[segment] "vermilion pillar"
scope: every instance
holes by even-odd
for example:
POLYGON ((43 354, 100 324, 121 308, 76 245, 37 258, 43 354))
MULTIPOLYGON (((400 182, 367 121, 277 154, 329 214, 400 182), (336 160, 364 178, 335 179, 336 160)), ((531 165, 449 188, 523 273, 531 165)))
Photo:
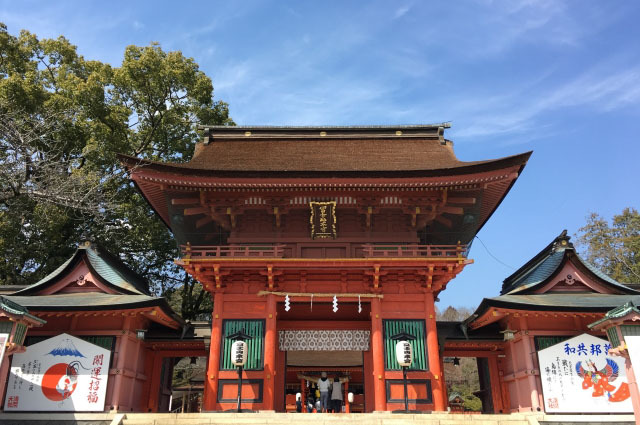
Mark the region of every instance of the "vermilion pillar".
MULTIPOLYGON (((8 355, 4 353, 4 358, 0 358, 0 382, 5 383, 8 381, 10 369, 10 365, 13 358, 8 355)), ((0 385, 0 402, 4 401, 5 384, 0 385)))
POLYGON ((541 411, 538 385, 538 381, 536 377, 532 355, 535 355, 535 351, 533 347, 532 338, 527 331, 527 323, 525 318, 520 318, 520 322, 522 342, 524 352, 525 362, 528 385, 530 389, 531 409, 533 411, 541 411))
POLYGON ((627 353, 625 357, 625 369, 627 380, 629 386, 633 408, 635 421, 636 425, 640 425, 640 394, 638 390, 638 386, 636 377, 630 358, 627 353))
POLYGON ((495 356, 488 357, 490 386, 491 390, 493 405, 494 413, 503 413, 507 411, 507 408, 504 404, 502 394, 500 374, 498 364, 498 358, 495 356))
POLYGON ((264 371, 265 375, 264 390, 264 408, 270 410, 275 410, 275 385, 276 363, 276 347, 277 343, 276 332, 276 306, 275 295, 271 294, 267 296, 267 313, 265 334, 264 357, 264 371))
POLYGON ((381 314, 381 302, 379 298, 373 298, 371 304, 371 347, 373 360, 374 402, 374 411, 386 411, 386 400, 384 374, 384 357, 383 334, 381 314))
POLYGON ((121 394, 121 390, 125 376, 124 370, 127 368, 127 361, 130 361, 129 354, 129 348, 131 343, 130 338, 130 333, 132 317, 128 316, 124 319, 122 335, 119 338, 117 349, 117 358, 115 362, 116 374, 114 378, 114 385, 113 396, 111 403, 116 411, 124 409, 122 404, 123 398, 121 394))
POLYGON ((158 412, 160 388, 162 384, 160 380, 162 372, 162 367, 163 359, 160 354, 156 353, 151 356, 152 362, 152 366, 150 374, 149 394, 148 399, 147 410, 153 412, 158 412))
POLYGON ((434 297, 432 292, 425 292, 425 299, 426 323, 426 333, 427 353, 429 365, 429 369, 433 376, 432 383, 432 387, 434 406, 434 411, 444 411, 445 407, 444 392, 438 341, 437 334, 435 308, 434 301, 434 297))
POLYGON ((207 369, 207 374, 205 382, 204 395, 203 400, 204 410, 209 411, 215 410, 217 395, 217 388, 221 350, 222 334, 222 325, 223 297, 223 293, 219 291, 214 294, 213 300, 212 327, 210 343, 209 359, 207 369))

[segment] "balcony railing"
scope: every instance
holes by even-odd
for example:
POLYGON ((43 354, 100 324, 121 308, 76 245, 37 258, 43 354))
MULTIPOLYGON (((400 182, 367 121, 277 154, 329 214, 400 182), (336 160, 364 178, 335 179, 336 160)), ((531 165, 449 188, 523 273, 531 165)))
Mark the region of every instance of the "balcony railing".
POLYGON ((379 245, 365 244, 363 247, 363 253, 364 257, 405 257, 409 258, 414 257, 466 257, 467 245, 415 245, 411 244, 407 245, 398 244, 390 245, 379 245))
MULTIPOLYGON (((428 245, 406 244, 391 244, 385 245, 363 244, 361 250, 356 249, 356 257, 365 258, 416 258, 425 257, 466 258, 468 245, 428 245)), ((237 257, 242 258, 284 258, 285 244, 263 245, 239 245, 217 246, 195 246, 189 244, 180 246, 185 258, 196 259, 237 257)), ((288 251, 295 252, 295 248, 288 251)), ((290 252, 287 257, 291 256, 290 252)))
POLYGON ((279 244, 273 245, 248 245, 212 246, 193 246, 188 244, 180 246, 183 254, 188 258, 195 259, 227 257, 254 257, 279 258, 283 256, 284 250, 284 246, 279 244))

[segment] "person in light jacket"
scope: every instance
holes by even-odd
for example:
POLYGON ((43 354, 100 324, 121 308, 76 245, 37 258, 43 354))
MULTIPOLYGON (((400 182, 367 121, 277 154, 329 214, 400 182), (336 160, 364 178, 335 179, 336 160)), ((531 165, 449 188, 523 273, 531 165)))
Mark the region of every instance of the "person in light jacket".
POLYGON ((298 379, 304 379, 308 381, 315 382, 320 393, 319 402, 320 400, 320 411, 324 413, 328 411, 329 405, 330 395, 329 393, 332 382, 327 378, 327 372, 322 372, 320 378, 298 374, 298 379))

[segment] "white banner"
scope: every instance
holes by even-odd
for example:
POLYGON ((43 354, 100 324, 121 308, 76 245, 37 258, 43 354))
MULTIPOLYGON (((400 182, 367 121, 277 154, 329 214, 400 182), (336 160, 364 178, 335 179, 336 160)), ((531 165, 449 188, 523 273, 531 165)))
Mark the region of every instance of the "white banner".
POLYGON ((610 345, 608 341, 587 334, 583 334, 539 351, 538 354, 545 409, 546 413, 625 413, 633 411, 623 358, 606 355, 610 345))
POLYGON ((27 347, 26 353, 14 354, 6 392, 4 410, 9 411, 104 411, 110 356, 110 351, 67 334, 62 334, 27 347))

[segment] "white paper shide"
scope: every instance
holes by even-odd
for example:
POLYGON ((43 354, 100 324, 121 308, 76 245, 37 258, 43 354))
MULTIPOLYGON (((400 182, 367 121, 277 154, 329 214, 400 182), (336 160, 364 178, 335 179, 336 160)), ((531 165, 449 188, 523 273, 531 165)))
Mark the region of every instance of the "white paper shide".
POLYGON ((110 351, 67 334, 62 334, 27 347, 27 352, 13 355, 4 406, 5 411, 104 411, 110 356, 110 351))
POLYGON ((633 411, 623 358, 608 355, 609 341, 586 334, 582 334, 542 350, 538 354, 545 409, 549 413, 624 413, 633 411))

